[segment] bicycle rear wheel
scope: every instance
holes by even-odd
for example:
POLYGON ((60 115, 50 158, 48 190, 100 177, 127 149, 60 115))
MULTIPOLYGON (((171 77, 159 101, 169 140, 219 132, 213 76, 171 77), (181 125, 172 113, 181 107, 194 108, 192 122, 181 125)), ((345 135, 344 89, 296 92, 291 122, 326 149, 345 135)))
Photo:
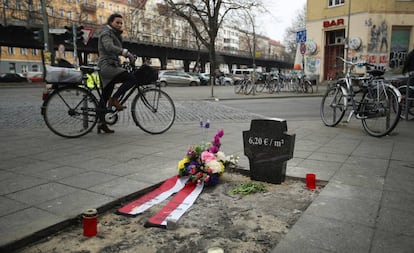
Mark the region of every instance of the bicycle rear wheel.
POLYGON ((268 84, 268 93, 271 94, 275 91, 276 82, 275 80, 271 80, 268 84))
POLYGON ((323 98, 321 103, 320 112, 321 118, 325 125, 328 126, 333 127, 337 125, 341 121, 344 116, 346 109, 346 98, 343 93, 341 87, 330 87, 326 92, 323 98))
POLYGON ((244 80, 240 81, 234 84, 234 90, 236 94, 239 94, 241 91, 243 86, 243 82, 245 81, 242 81, 244 80))
POLYGON ((407 94, 407 89, 406 91, 407 86, 405 85, 398 87, 398 89, 402 95, 402 99, 400 104, 401 108, 401 118, 404 119, 409 120, 413 119, 414 115, 414 100, 411 99, 414 99, 414 88, 413 86, 409 86, 409 91, 408 96, 409 100, 407 101, 406 102, 407 94), (408 111, 407 113, 407 109, 408 107, 408 111))
POLYGON ((305 80, 304 83, 304 92, 307 93, 313 93, 313 88, 312 84, 309 80, 305 80))
POLYGON ((391 88, 379 86, 381 87, 379 89, 375 89, 372 93, 368 92, 363 95, 361 107, 362 116, 362 124, 366 132, 370 135, 376 137, 381 137, 386 135, 390 133, 396 126, 399 120, 401 112, 401 107, 398 101, 398 96, 391 88))
POLYGON ((137 126, 141 128, 144 131, 151 134, 159 134, 163 133, 169 129, 173 125, 175 118, 176 112, 174 103, 167 93, 157 88, 149 88, 147 89, 143 89, 134 99, 132 103, 131 109, 132 117, 137 126))
POLYGON ((262 81, 264 82, 257 83, 256 86, 256 92, 263 92, 266 87, 268 87, 268 81, 262 81))
POLYGON ((82 136, 86 134, 92 130, 96 124, 98 119, 96 112, 98 107, 98 103, 95 97, 87 90, 83 88, 75 86, 66 87, 55 89, 45 100, 42 107, 42 115, 47 126, 51 131, 60 136, 68 138, 74 138, 82 136))
POLYGON ((245 83, 245 85, 244 94, 247 95, 251 94, 252 90, 253 92, 254 87, 253 83, 251 82, 253 81, 247 80, 245 83))

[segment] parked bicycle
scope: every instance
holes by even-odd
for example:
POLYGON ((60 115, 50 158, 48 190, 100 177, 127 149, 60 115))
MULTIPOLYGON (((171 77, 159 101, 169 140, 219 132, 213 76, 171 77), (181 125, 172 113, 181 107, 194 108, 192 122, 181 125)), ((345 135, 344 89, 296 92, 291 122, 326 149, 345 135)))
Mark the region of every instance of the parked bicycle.
MULTIPOLYGON (((82 136, 90 132, 96 125, 100 116, 104 114, 106 123, 113 126, 118 120, 118 116, 121 111, 113 107, 107 108, 101 108, 98 103, 102 98, 102 91, 97 84, 91 88, 86 85, 86 73, 100 72, 98 67, 82 66, 80 68, 84 77, 80 83, 65 83, 59 82, 51 83, 52 86, 51 91, 45 98, 41 110, 45 122, 47 126, 51 131, 60 136, 70 138, 74 138, 82 136)), ((163 91, 158 83, 151 83, 146 75, 144 66, 151 68, 145 65, 139 68, 132 64, 125 64, 124 67, 129 71, 134 73, 141 82, 120 98, 120 102, 123 106, 131 96, 136 93, 132 100, 130 107, 132 117, 136 125, 144 131, 151 134, 160 134, 165 132, 173 125, 176 113, 173 101, 167 93, 163 91)))
POLYGON ((236 83, 235 82, 234 89, 235 93, 238 94, 243 94, 247 95, 249 94, 253 91, 254 87, 253 83, 245 74, 244 78, 236 83))
POLYGON ((264 75, 264 78, 262 82, 256 84, 256 91, 258 92, 262 92, 266 91, 271 94, 272 93, 281 91, 282 85, 277 75, 268 73, 264 75))
POLYGON ((313 88, 312 83, 308 80, 307 80, 305 75, 300 75, 302 76, 295 76, 292 80, 292 86, 291 86, 293 91, 299 93, 313 93, 313 88))
MULTIPOLYGON (((323 98, 321 104, 320 112, 322 120, 326 126, 334 127, 341 121, 344 116, 346 111, 350 108, 350 112, 346 122, 349 122, 353 115, 358 119, 360 119, 365 130, 370 136, 380 137, 389 134, 396 126, 399 120, 401 112, 400 102, 401 95, 397 88, 386 82, 383 77, 384 71, 380 70, 367 70, 367 76, 359 77, 351 76, 351 72, 358 63, 351 62, 339 57, 348 67, 344 78, 337 79, 332 86, 328 88, 326 93, 323 98), (353 82, 359 87, 354 89, 353 82)), ((363 65, 367 67, 374 67, 374 65, 364 63, 363 65)))

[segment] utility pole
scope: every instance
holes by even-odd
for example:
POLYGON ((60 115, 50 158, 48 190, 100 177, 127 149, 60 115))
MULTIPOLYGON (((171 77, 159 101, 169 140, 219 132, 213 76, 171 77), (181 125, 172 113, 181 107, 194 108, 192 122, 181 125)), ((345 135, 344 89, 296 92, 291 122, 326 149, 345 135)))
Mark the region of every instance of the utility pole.
POLYGON ((48 37, 49 31, 49 27, 47 14, 46 5, 46 0, 41 0, 42 15, 43 23, 44 42, 44 48, 45 52, 49 52, 49 35, 48 37))
MULTIPOLYGON (((348 12, 347 29, 346 39, 345 48, 345 59, 348 60, 349 46, 350 27, 351 7, 351 0, 349 0, 348 3, 348 12)), ((345 63, 345 73, 349 72, 348 71, 348 64, 345 63)))

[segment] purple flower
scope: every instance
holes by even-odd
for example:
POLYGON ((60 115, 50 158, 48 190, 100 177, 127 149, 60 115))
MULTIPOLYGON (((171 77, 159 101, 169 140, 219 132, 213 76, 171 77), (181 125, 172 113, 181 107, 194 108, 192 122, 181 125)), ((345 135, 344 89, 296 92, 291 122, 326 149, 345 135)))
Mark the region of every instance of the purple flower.
POLYGON ((220 149, 216 146, 212 146, 211 148, 210 146, 209 152, 212 153, 217 153, 219 150, 220 149))

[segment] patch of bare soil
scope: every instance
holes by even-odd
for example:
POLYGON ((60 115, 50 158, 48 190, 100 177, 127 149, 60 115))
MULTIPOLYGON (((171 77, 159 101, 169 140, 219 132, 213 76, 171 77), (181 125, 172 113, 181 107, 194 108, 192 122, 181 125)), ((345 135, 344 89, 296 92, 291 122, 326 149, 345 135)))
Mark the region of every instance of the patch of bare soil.
POLYGON ((70 227, 37 243, 24 248, 21 252, 26 253, 55 252, 86 253, 113 253, 118 252, 169 253, 173 252, 182 253, 206 252, 213 247, 219 247, 227 253, 234 252, 240 253, 269 252, 274 248, 319 193, 321 189, 320 185, 313 191, 307 190, 304 181, 288 178, 281 184, 262 183, 266 188, 265 192, 246 195, 234 195, 229 192, 242 183, 251 182, 250 178, 236 173, 225 173, 221 178, 219 184, 213 187, 205 188, 194 204, 180 219, 175 230, 170 230, 159 228, 144 228, 145 222, 165 205, 169 199, 136 217, 128 217, 115 214, 114 211, 99 215, 98 235, 94 237, 83 237, 81 223, 77 226, 70 227))

